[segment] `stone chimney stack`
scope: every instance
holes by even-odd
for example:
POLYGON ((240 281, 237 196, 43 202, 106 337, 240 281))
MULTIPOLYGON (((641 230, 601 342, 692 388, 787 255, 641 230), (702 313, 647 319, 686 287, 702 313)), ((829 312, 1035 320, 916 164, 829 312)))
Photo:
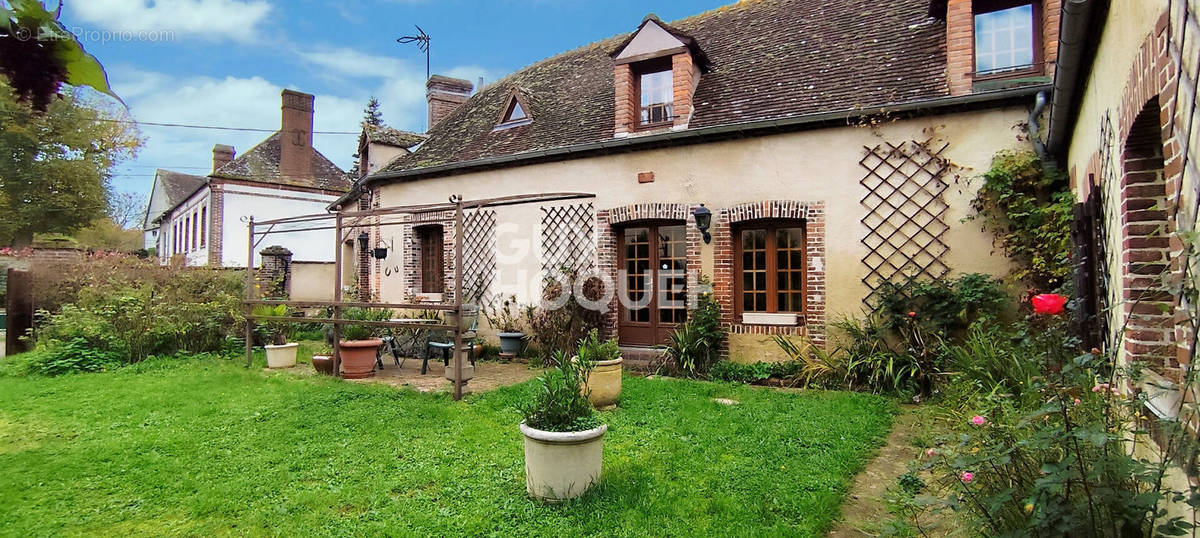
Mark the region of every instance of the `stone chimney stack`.
POLYGON ((215 173, 218 169, 232 161, 235 157, 235 150, 233 146, 221 144, 215 144, 212 149, 213 156, 212 159, 212 172, 215 173))
POLYGON ((279 168, 281 177, 308 178, 313 177, 312 165, 313 113, 314 96, 286 89, 282 91, 281 150, 279 168))
POLYGON ((428 122, 427 130, 431 130, 436 124, 449 115, 470 97, 473 87, 472 83, 467 80, 452 78, 439 75, 432 75, 427 82, 428 122))

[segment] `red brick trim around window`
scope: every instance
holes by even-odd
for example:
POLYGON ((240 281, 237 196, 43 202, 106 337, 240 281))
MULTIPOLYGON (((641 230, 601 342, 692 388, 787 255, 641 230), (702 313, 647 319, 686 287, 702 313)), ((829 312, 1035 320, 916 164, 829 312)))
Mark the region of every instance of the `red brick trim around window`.
POLYGON ((790 334, 807 336, 817 345, 824 346, 826 340, 825 323, 826 300, 825 277, 825 202, 806 202, 786 200, 772 200, 738 205, 715 212, 712 234, 714 246, 714 294, 722 306, 722 319, 732 334, 790 334), (796 219, 805 221, 806 237, 806 309, 797 326, 772 326, 743 324, 735 319, 735 313, 734 250, 732 230, 734 224, 766 219, 796 219))

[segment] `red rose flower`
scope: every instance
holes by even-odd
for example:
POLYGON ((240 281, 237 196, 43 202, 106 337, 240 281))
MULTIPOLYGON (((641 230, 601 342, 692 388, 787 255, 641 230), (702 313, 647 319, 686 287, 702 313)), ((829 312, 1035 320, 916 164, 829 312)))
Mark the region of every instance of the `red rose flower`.
POLYGON ((1064 306, 1068 299, 1065 296, 1057 294, 1038 294, 1031 299, 1035 314, 1052 315, 1058 315, 1064 313, 1064 306))

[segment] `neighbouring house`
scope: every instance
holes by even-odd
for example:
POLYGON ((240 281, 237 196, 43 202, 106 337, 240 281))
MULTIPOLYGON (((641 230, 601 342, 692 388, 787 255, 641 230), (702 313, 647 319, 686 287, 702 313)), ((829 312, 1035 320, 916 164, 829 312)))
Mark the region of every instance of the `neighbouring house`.
MULTIPOLYGON (((830 320, 860 312, 884 282, 970 272, 1005 274, 1010 264, 979 225, 964 225, 976 187, 969 179, 988 169, 996 151, 1031 148, 1024 127, 1052 81, 1058 44, 1058 0, 992 2, 907 0, 889 2, 761 0, 738 3, 669 23, 648 15, 633 31, 539 61, 470 94, 470 82, 433 76, 427 84, 431 127, 422 145, 362 179, 332 207, 341 211, 440 202, 457 193, 470 200, 540 192, 584 192, 595 196, 581 201, 502 207, 469 213, 465 218, 464 280, 490 297, 513 294, 524 304, 538 301, 543 280, 565 267, 606 281, 604 329, 632 354, 660 343, 687 317, 686 294, 709 276, 729 334, 728 354, 737 361, 780 357, 771 335, 802 335, 823 346, 830 320), (698 228, 696 214, 712 215, 707 235, 698 228)), ((365 237, 356 257, 360 291, 384 302, 454 294, 454 219, 445 215, 396 226, 362 226, 365 237), (389 248, 394 255, 371 260, 369 245, 389 248)))
POLYGON ((383 125, 375 125, 364 122, 358 141, 358 149, 359 169, 354 171, 357 179, 380 170, 400 156, 407 155, 424 140, 424 136, 419 134, 397 129, 383 125))
POLYGON ((1179 409, 1180 381, 1195 352, 1187 303, 1179 292, 1194 246, 1183 242, 1195 229, 1200 179, 1192 145, 1197 117, 1196 94, 1200 65, 1193 40, 1198 23, 1194 5, 1178 0, 1117 0, 1067 3, 1062 16, 1062 40, 1046 148, 1067 169, 1077 201, 1075 235, 1079 268, 1076 285, 1080 298, 1086 346, 1115 350, 1121 363, 1140 363, 1146 366, 1137 388, 1145 391, 1148 410, 1160 417, 1174 417, 1179 409))
POLYGON ((148 250, 157 249, 160 231, 159 221, 166 211, 175 207, 200 188, 206 181, 205 177, 188 174, 161 169, 156 169, 146 211, 142 227, 144 236, 144 248, 148 250))
MULTIPOLYGON (((213 168, 210 174, 177 200, 173 199, 157 218, 158 232, 157 252, 163 263, 179 256, 189 265, 245 267, 247 263, 247 219, 252 216, 258 220, 322 213, 330 203, 346 193, 351 185, 346 173, 313 147, 314 96, 290 90, 283 90, 281 129, 239 156, 231 146, 218 144, 213 147, 213 168)), ((259 250, 268 246, 284 246, 299 261, 329 263, 333 261, 334 232, 330 230, 271 235, 269 240, 256 248, 254 264, 258 264, 259 250)))

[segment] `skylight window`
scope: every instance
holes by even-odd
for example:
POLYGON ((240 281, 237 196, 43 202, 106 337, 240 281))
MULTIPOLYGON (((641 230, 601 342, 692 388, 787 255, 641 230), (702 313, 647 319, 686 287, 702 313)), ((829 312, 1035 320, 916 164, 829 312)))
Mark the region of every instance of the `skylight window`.
POLYGON ((511 96, 502 116, 495 129, 496 130, 525 125, 533 121, 527 107, 522 101, 518 94, 514 92, 511 96))

